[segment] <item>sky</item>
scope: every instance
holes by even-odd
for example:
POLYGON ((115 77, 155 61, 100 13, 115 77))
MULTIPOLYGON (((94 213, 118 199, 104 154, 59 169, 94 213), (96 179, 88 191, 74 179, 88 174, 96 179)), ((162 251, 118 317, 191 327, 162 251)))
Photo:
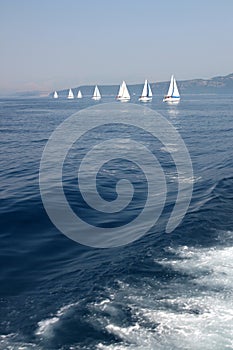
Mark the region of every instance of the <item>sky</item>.
POLYGON ((219 75, 225 75, 233 72, 233 0, 197 0, 193 1, 183 0, 164 1, 154 0, 97 0, 7 0, 0 0, 0 95, 20 91, 52 91, 87 84, 118 84, 124 79, 128 84, 139 83, 143 82, 145 78, 152 82, 169 80, 171 74, 175 74, 177 80, 200 78, 209 78, 219 75))

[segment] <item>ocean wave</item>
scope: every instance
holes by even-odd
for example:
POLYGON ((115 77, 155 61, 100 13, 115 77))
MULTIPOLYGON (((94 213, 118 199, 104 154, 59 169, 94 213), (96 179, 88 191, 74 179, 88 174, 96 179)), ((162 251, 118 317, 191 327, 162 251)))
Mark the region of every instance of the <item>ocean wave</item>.
POLYGON ((36 331, 35 330, 35 335, 39 336, 48 337, 46 338, 51 337, 53 336, 53 332, 58 322, 61 321, 62 317, 68 313, 69 311, 70 310, 78 304, 79 303, 71 303, 62 307, 53 315, 49 318, 42 320, 38 322, 38 327, 36 331))
POLYGON ((15 333, 9 333, 11 334, 6 334, 0 335, 0 350, 42 350, 42 348, 37 344, 30 342, 18 341, 17 339, 19 335, 15 333))

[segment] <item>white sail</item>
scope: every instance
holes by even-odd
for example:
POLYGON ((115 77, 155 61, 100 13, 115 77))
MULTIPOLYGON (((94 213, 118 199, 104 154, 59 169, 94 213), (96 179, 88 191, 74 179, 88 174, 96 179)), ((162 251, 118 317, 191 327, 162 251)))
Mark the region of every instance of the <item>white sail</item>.
POLYGON ((96 84, 94 91, 92 99, 97 100, 101 99, 101 95, 97 85, 96 84))
POLYGON ((148 83, 146 79, 145 81, 142 93, 141 97, 147 97, 148 95, 148 83))
POLYGON ((130 95, 126 84, 125 81, 123 81, 120 87, 119 92, 117 98, 117 99, 121 101, 125 101, 130 100, 130 95))
POLYGON ((153 96, 151 88, 149 82, 148 84, 148 97, 152 97, 153 96))
POLYGON ((130 95, 126 84, 124 80, 123 82, 123 90, 122 97, 126 99, 130 99, 130 95))
POLYGON ((122 97, 123 93, 123 82, 120 86, 118 94, 118 98, 122 97))
POLYGON ((78 99, 82 98, 82 94, 80 90, 79 90, 77 96, 77 98, 80 98, 78 99))
POLYGON ((144 86, 143 89, 142 94, 139 99, 139 101, 146 102, 151 101, 152 99, 152 91, 148 82, 148 80, 145 80, 144 86))
POLYGON ((58 95, 57 91, 55 91, 53 97, 55 99, 59 98, 58 97, 58 95))
POLYGON ((170 84, 168 91, 167 96, 172 96, 173 91, 173 87, 174 77, 172 74, 170 84))
POLYGON ((177 86, 175 78, 173 78, 173 91, 172 96, 180 97, 179 91, 177 86))
POLYGON ((75 98, 74 97, 74 95, 71 89, 69 89, 68 97, 66 98, 71 99, 75 98))
POLYGON ((173 103, 179 103, 180 99, 180 96, 179 91, 177 86, 176 81, 173 75, 172 74, 170 84, 167 95, 163 97, 165 98, 163 100, 164 102, 173 103))

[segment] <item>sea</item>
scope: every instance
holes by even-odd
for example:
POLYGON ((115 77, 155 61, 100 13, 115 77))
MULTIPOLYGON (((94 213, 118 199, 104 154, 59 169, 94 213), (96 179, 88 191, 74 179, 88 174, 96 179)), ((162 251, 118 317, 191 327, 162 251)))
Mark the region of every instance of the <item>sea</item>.
MULTIPOLYGON (((233 94, 187 94, 183 93, 180 104, 173 106, 163 104, 161 96, 156 96, 146 106, 164 117, 176 129, 186 145, 192 161, 193 177, 182 179, 193 186, 192 198, 187 212, 178 226, 168 234, 165 227, 176 198, 177 182, 174 189, 168 185, 168 195, 160 219, 146 234, 126 244, 108 248, 95 248, 70 239, 55 226, 44 207, 40 191, 39 176, 41 158, 49 138, 55 129, 70 116, 91 106, 101 106, 105 103, 121 103, 114 100, 114 96, 103 96, 101 101, 93 101, 90 96, 75 100, 44 98, 0 99, 0 194, 1 198, 0 291, 0 350, 7 350, 82 350, 142 350, 214 350, 233 349, 233 94)), ((85 137, 70 152, 63 169, 65 194, 77 216, 81 212, 82 220, 95 220, 90 224, 97 227, 120 227, 140 214, 147 192, 145 188, 146 177, 140 174, 140 166, 134 167, 118 157, 108 167, 100 169, 100 193, 110 204, 116 194, 116 183, 124 172, 134 180, 136 195, 131 198, 135 203, 118 215, 102 215, 87 206, 77 189, 77 166, 79 156, 90 150, 91 141, 119 137, 122 131, 125 140, 136 137, 131 128, 126 125, 109 130, 105 127, 97 136, 85 137)), ((165 146, 155 142, 154 147, 168 183, 176 178, 176 168, 169 154, 176 146, 172 141, 165 146)), ((138 133, 136 142, 153 143, 149 136, 138 133)), ((139 106, 136 96, 129 102, 139 106)), ((148 122, 144 116, 145 128, 148 122)), ((95 167, 95 157, 91 159, 95 167)))

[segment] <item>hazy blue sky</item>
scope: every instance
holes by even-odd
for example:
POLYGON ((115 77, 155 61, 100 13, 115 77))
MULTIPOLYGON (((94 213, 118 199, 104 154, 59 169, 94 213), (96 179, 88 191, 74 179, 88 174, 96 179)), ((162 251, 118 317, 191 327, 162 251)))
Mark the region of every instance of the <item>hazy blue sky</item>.
POLYGON ((168 80, 173 72, 178 80, 200 77, 211 77, 217 75, 223 75, 233 72, 233 0, 197 0, 193 1, 183 0, 164 1, 152 0, 120 0, 116 1, 108 0, 39 0, 0 0, 0 42, 1 46, 0 65, 0 93, 6 93, 17 90, 51 90, 71 87, 83 84, 101 84, 120 83, 123 78, 129 83, 142 82, 146 77, 151 81, 168 80))

